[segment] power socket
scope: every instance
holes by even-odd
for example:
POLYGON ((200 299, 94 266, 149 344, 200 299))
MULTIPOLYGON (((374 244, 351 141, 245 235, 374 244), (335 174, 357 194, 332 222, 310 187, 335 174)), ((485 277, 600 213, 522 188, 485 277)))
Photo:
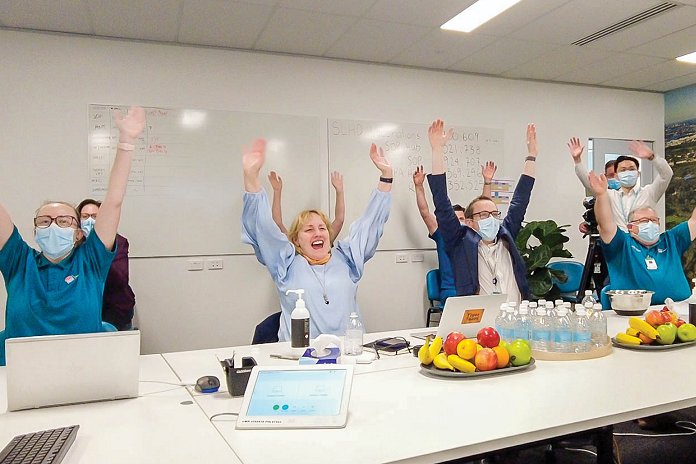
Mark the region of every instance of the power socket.
POLYGON ((187 263, 187 270, 190 271, 202 271, 204 268, 203 260, 201 259, 189 259, 187 263))
POLYGON ((414 253, 412 254, 411 255, 411 262, 423 262, 424 260, 424 254, 422 253, 414 253))
POLYGON ((408 263, 408 256, 407 254, 399 253, 400 254, 396 254, 396 263, 408 263))
POLYGON ((207 268, 209 270, 219 270, 223 269, 223 260, 220 258, 216 258, 214 259, 210 259, 206 260, 207 268))

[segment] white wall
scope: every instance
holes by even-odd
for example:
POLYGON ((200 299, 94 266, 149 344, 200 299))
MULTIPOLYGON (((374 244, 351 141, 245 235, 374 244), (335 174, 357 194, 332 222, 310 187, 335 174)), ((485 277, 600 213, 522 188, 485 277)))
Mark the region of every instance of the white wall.
MULTIPOLYGON (((135 103, 150 107, 198 108, 308 115, 337 118, 426 122, 439 117, 452 124, 500 128, 505 131, 505 171, 498 175, 517 178, 525 154, 524 137, 527 122, 536 122, 540 148, 536 184, 527 220, 553 218, 561 224, 572 224, 570 249, 582 262, 587 246, 575 228, 582 213, 583 190, 575 177, 565 143, 572 136, 652 139, 663 154, 663 95, 557 84, 506 80, 468 75, 318 59, 30 33, 0 30, 2 53, 0 80, 3 84, 0 148, 3 170, 0 198, 25 237, 31 237, 31 214, 43 199, 54 198, 76 201, 88 194, 87 159, 87 109, 89 103, 135 103), (84 173, 84 182, 61 183, 61 179, 73 178, 75 173, 84 173)), ((171 351, 249 343, 255 324, 277 308, 277 297, 264 268, 251 256, 225 256, 223 271, 186 272, 186 258, 147 258, 131 260, 131 281, 137 296, 144 352, 171 351)), ((436 265, 434 251, 426 251, 424 263, 395 264, 395 252, 379 252, 369 264, 359 292, 359 301, 369 331, 422 326, 425 320, 424 272, 436 265)), ((162 230, 161 234, 190 233, 205 239, 205 226, 183 222, 179 230, 162 230)), ((326 210, 328 194, 325 189, 319 202, 326 210)), ((239 229, 230 230, 230 240, 239 240, 239 229)), ((285 173, 288 180, 302 178, 299 173, 285 173)))

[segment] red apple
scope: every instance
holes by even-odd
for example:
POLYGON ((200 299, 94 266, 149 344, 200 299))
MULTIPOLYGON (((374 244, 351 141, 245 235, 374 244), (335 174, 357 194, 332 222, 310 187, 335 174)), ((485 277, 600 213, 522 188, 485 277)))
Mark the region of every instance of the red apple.
POLYGON ((500 337, 498 333, 494 328, 490 327, 486 327, 479 330, 477 334, 477 342, 485 348, 492 348, 499 345, 500 341, 500 337))
POLYGON ((457 354, 457 347, 460 341, 466 338, 462 333, 458 332, 450 332, 447 336, 443 344, 444 351, 448 355, 457 354))
POLYGON ((492 370, 497 368, 498 360, 497 355, 493 349, 489 348, 484 348, 478 351, 474 359, 474 363, 478 371, 487 371, 492 370))
POLYGON ((685 320, 679 319, 674 323, 677 327, 679 327, 687 322, 683 321, 685 320))

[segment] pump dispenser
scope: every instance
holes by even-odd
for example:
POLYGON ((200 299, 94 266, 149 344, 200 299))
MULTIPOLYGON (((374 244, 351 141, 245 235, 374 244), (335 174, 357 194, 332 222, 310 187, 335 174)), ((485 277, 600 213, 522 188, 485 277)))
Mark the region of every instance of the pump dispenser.
POLYGON ((299 298, 296 300, 295 307, 291 313, 291 347, 294 354, 302 355, 309 346, 310 336, 310 314, 306 307, 302 296, 305 289, 299 289, 295 290, 287 290, 285 294, 296 293, 299 298))

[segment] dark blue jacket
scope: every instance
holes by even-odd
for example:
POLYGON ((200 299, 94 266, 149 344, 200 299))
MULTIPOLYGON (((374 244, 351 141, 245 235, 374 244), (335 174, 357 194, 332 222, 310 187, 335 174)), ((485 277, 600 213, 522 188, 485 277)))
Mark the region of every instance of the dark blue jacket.
MULTIPOLYGON (((445 240, 445 247, 451 261, 454 273, 457 295, 473 295, 479 293, 478 261, 479 257, 478 246, 481 236, 472 228, 461 225, 453 209, 447 193, 446 174, 435 175, 429 174, 428 180, 435 207, 435 214, 439 228, 445 240)), ((534 178, 523 174, 520 178, 515 189, 508 212, 503 221, 497 236, 506 242, 511 256, 514 273, 520 293, 523 299, 528 299, 530 295, 526 275, 526 268, 524 262, 515 245, 514 241, 521 228, 534 184, 534 178)))

